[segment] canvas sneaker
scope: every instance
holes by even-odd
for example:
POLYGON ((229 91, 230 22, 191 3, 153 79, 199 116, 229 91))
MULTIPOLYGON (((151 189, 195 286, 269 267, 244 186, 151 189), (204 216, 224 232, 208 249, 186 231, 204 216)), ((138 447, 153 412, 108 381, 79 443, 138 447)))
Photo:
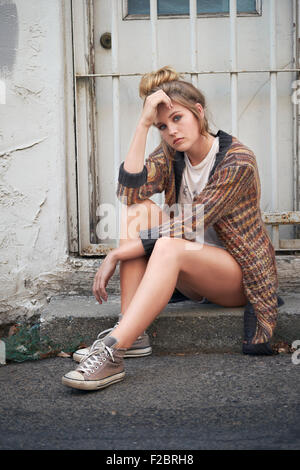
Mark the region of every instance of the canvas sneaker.
MULTIPOLYGON (((131 347, 125 350, 124 358, 135 357, 141 357, 149 355, 152 353, 152 348, 150 344, 150 340, 147 333, 143 333, 143 334, 139 336, 131 346, 131 347)), ((90 351, 90 347, 77 350, 73 353, 73 358, 76 362, 80 362, 90 351)), ((104 330, 97 335, 97 340, 100 340, 111 333, 114 328, 116 328, 119 323, 121 315, 119 317, 119 321, 111 328, 104 330)))
POLYGON ((114 344, 118 341, 110 335, 101 340, 96 340, 90 348, 89 354, 85 356, 76 369, 69 372, 62 377, 62 384, 69 387, 88 391, 101 389, 120 381, 125 377, 124 365, 123 356, 124 358, 125 349, 120 349, 114 348, 114 344))

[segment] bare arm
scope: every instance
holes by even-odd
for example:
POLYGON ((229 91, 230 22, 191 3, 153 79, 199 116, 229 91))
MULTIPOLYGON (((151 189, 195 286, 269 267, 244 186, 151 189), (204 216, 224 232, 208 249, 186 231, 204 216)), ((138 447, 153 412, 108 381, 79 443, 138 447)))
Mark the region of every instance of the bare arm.
MULTIPOLYGON (((158 91, 148 96, 145 102, 141 116, 139 121, 130 147, 124 163, 124 169, 129 173, 140 173, 144 167, 144 159, 147 136, 150 127, 154 124, 157 114, 157 108, 160 103, 163 103, 170 108, 173 106, 171 100, 162 90, 158 91)), ((94 278, 93 292, 100 305, 102 302, 101 298, 106 301, 107 297, 106 287, 116 268, 118 262, 145 256, 145 250, 140 238, 130 240, 110 252, 102 262, 94 278)))
POLYGON ((131 144, 128 153, 124 162, 124 169, 130 173, 139 173, 143 170, 144 164, 144 159, 147 137, 150 127, 154 124, 157 114, 157 108, 159 104, 164 103, 170 108, 172 107, 172 103, 169 97, 161 90, 158 91, 147 97, 146 101, 131 144))
POLYGON ((132 173, 138 173, 142 171, 144 166, 144 157, 145 153, 146 143, 149 127, 144 124, 139 122, 136 129, 129 151, 124 162, 124 168, 127 172, 132 173))
POLYGON ((136 258, 143 256, 145 256, 145 252, 140 238, 136 239, 128 239, 125 244, 122 245, 115 249, 110 252, 111 257, 117 261, 123 261, 136 258))
POLYGON ((145 252, 144 248, 140 239, 134 239, 126 241, 126 243, 115 249, 110 252, 102 262, 95 276, 93 286, 93 293, 100 304, 102 304, 102 299, 107 301, 108 295, 107 297, 106 287, 110 278, 111 278, 115 271, 118 261, 122 261, 139 257, 144 256, 145 252))

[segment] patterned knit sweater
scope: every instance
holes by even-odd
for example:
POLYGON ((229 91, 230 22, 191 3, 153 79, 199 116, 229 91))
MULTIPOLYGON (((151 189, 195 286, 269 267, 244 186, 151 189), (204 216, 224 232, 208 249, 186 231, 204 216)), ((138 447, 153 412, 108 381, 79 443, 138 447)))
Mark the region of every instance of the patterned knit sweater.
MULTIPOLYGON (((226 250, 235 258, 242 270, 245 295, 253 307, 257 320, 256 332, 252 340, 253 344, 267 342, 272 337, 277 318, 277 292, 278 282, 274 249, 261 217, 260 204, 260 183, 255 155, 234 137, 220 130, 217 134, 219 138, 219 152, 205 188, 193 199, 192 210, 186 217, 185 212, 174 217, 168 222, 147 231, 141 231, 140 236, 146 255, 150 255, 158 238, 163 236, 184 238, 193 241, 196 228, 195 224, 204 224, 204 229, 213 225, 226 250)), ((165 192, 165 204, 171 206, 178 202, 179 193, 183 170, 185 165, 183 152, 176 152, 173 158, 167 157, 161 147, 147 158, 142 173, 129 173, 124 168, 124 162, 120 165, 117 195, 120 201, 128 205, 139 203, 156 193, 165 192)))

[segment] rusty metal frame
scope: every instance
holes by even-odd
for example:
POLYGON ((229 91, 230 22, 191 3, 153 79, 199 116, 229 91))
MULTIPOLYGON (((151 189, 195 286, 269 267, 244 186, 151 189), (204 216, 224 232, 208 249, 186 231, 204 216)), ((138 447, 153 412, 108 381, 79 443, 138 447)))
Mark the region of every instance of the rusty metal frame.
MULTIPOLYGON (((227 70, 214 70, 216 71, 208 70, 193 70, 189 71, 177 72, 181 75, 200 75, 211 74, 209 75, 218 74, 229 74, 233 73, 240 74, 247 73, 245 74, 254 73, 273 73, 278 72, 282 73, 286 72, 287 73, 300 73, 300 66, 294 68, 276 69, 261 69, 245 70, 241 69, 227 70)), ((144 74, 140 72, 124 73, 118 72, 120 73, 103 73, 87 74, 89 73, 83 74, 76 74, 76 79, 93 78, 118 77, 142 76, 144 74)))
POLYGON ((272 227, 273 240, 272 238, 273 245, 276 251, 295 251, 300 250, 300 239, 279 239, 279 225, 295 225, 300 226, 300 211, 287 211, 285 212, 267 212, 263 213, 262 217, 265 224, 272 227))
MULTIPOLYGON (((300 211, 300 155, 299 151, 300 145, 300 103, 298 104, 294 104, 293 109, 293 127, 294 137, 293 160, 294 164, 293 167, 294 189, 294 210, 300 211)), ((293 64, 296 69, 299 69, 300 65, 300 0, 293 0, 293 25, 294 29, 293 34, 293 41, 294 45, 293 50, 293 64)), ((300 238, 300 226, 295 224, 294 231, 294 236, 296 239, 300 238)), ((295 78, 296 83, 298 83, 300 76, 299 70, 296 71, 295 78)))
POLYGON ((68 226, 68 244, 70 253, 78 253, 79 246, 78 243, 79 238, 78 227, 78 201, 77 180, 76 157, 76 141, 75 122, 76 118, 74 98, 75 88, 74 54, 73 45, 73 29, 72 6, 72 0, 67 0, 62 3, 63 28, 64 32, 63 37, 63 43, 65 59, 64 64, 64 84, 65 106, 65 146, 66 168, 66 190, 67 204, 68 226))
POLYGON ((97 247, 97 237, 96 233, 97 217, 97 208, 100 203, 99 190, 98 166, 96 161, 97 155, 97 146, 96 105, 95 80, 93 77, 95 70, 94 47, 94 18, 93 14, 94 10, 93 0, 83 0, 79 2, 72 0, 73 29, 74 45, 75 95, 76 133, 77 159, 78 205, 79 243, 79 254, 84 255, 90 255, 94 254, 94 247, 97 247), (77 81, 78 74, 86 74, 89 78, 83 81, 77 81))

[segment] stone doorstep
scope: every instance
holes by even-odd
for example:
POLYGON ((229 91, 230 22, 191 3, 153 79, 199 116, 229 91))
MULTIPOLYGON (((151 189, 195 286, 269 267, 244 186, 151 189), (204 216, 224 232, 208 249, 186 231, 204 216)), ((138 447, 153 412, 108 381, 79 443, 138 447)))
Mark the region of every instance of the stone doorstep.
MULTIPOLYGON (((154 353, 207 352, 241 352, 241 347, 243 336, 243 308, 226 308, 212 304, 201 304, 191 301, 185 301, 172 304, 168 304, 148 329, 154 353)), ((53 298, 41 313, 41 334, 47 336, 56 343, 66 348, 73 342, 79 339, 88 344, 95 340, 100 331, 112 327, 117 320, 120 310, 120 297, 111 295, 106 303, 98 304, 94 297, 64 296, 53 298)), ((282 296, 285 303, 279 310, 277 325, 272 342, 284 341, 290 344, 295 340, 300 340, 300 294, 282 296)))

